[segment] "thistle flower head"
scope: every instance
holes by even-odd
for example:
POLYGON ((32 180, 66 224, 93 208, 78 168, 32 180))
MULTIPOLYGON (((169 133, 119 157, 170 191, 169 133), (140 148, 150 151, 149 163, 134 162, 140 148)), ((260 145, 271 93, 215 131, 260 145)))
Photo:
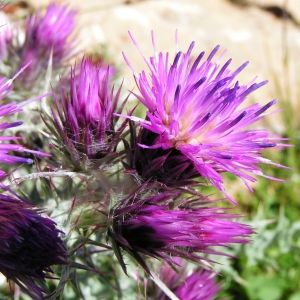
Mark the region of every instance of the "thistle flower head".
POLYGON ((26 68, 15 81, 15 87, 18 91, 17 95, 13 93, 9 96, 12 100, 24 98, 34 95, 39 95, 40 91, 45 89, 45 84, 48 85, 50 75, 56 76, 58 71, 72 58, 78 53, 75 43, 77 36, 73 33, 75 28, 75 20, 77 11, 69 9, 67 5, 62 5, 53 3, 48 6, 44 14, 41 10, 27 17, 25 27, 25 40, 23 37, 23 33, 18 23, 10 23, 8 19, 5 15, 1 15, 0 43, 1 47, 0 54, 2 59, 0 63, 0 72, 10 79, 18 70, 26 66, 26 68))
POLYGON ((53 62, 53 66, 61 65, 61 62, 71 57, 74 52, 72 48, 74 41, 75 40, 70 37, 75 27, 75 19, 77 12, 74 10, 69 10, 67 5, 61 5, 52 3, 48 7, 44 16, 43 16, 41 11, 29 16, 26 21, 26 36, 23 51, 23 60, 27 55, 29 59, 41 60, 47 64, 52 51, 53 62))
MULTIPOLYGON (((47 276, 46 272, 52 272, 51 266, 56 265, 67 264, 67 250, 58 234, 62 233, 56 228, 56 223, 49 218, 40 216, 41 212, 23 199, 11 191, 11 195, 0 194, 0 272, 6 277, 8 281, 12 281, 19 285, 22 291, 26 293, 34 299, 43 299, 43 289, 37 284, 36 280, 44 281, 47 276)), ((0 186, 6 189, 6 187, 0 186)))
POLYGON ((24 43, 20 43, 15 48, 16 55, 10 59, 18 60, 18 68, 22 67, 30 62, 30 64, 17 80, 19 89, 25 89, 32 91, 45 85, 44 79, 48 68, 51 68, 52 71, 64 66, 67 61, 74 57, 77 52, 74 46, 76 35, 72 36, 75 26, 75 19, 77 12, 74 10, 69 10, 67 5, 63 5, 52 3, 48 7, 44 15, 41 10, 28 16, 26 20, 25 39, 24 43))
POLYGON ((58 98, 55 94, 54 99, 57 111, 52 110, 52 116, 54 128, 50 128, 49 122, 45 120, 45 122, 57 138, 60 147, 63 153, 68 156, 72 164, 77 168, 97 168, 107 159, 116 154, 116 148, 119 141, 119 137, 125 127, 126 121, 118 129, 116 124, 118 119, 112 114, 118 111, 121 112, 123 106, 117 111, 118 100, 120 96, 121 86, 115 94, 114 88, 110 89, 110 77, 111 73, 108 66, 104 72, 100 62, 94 64, 90 58, 83 58, 80 67, 79 74, 77 74, 77 70, 75 66, 71 71, 68 91, 61 83, 60 94, 58 98))
MULTIPOLYGON (((249 188, 248 181, 255 181, 251 174, 264 176, 257 165, 262 162, 277 165, 261 157, 260 150, 276 146, 275 139, 270 138, 267 130, 257 129, 245 129, 250 125, 263 118, 266 114, 267 109, 276 104, 276 99, 263 106, 256 104, 240 109, 240 104, 244 102, 248 95, 266 83, 266 81, 259 83, 251 83, 246 86, 241 85, 234 79, 249 63, 245 63, 235 71, 228 70, 231 60, 230 58, 220 69, 219 62, 223 55, 215 62, 211 62, 218 51, 218 45, 201 64, 204 55, 203 51, 196 59, 192 58, 191 53, 194 46, 194 41, 185 53, 177 52, 169 68, 169 54, 155 53, 155 56, 148 59, 142 54, 147 65, 150 70, 150 79, 144 71, 138 75, 134 72, 134 76, 141 95, 134 95, 148 108, 146 120, 133 117, 130 119, 139 121, 141 126, 157 134, 156 140, 151 143, 141 144, 141 147, 153 149, 157 148, 168 149, 177 149, 189 159, 201 176, 209 180, 212 184, 225 193, 223 182, 220 172, 229 172, 241 178, 249 188)), ((155 43, 152 35, 153 46, 155 51, 155 43)), ((128 60, 124 56, 128 65, 132 68, 128 60)))
MULTIPOLYGON (((159 274, 160 278, 163 282, 179 299, 194 300, 210 300, 214 298, 220 291, 220 284, 215 283, 216 274, 213 274, 211 271, 203 269, 197 269, 190 272, 187 268, 187 263, 178 258, 174 258, 175 263, 176 261, 177 267, 176 265, 177 272, 171 267, 166 262, 162 264, 159 270, 159 274)), ((155 299, 167 300, 169 299, 162 290, 158 290, 155 294, 155 299)))
POLYGON ((207 271, 194 271, 191 275, 187 276, 187 278, 177 287, 174 290, 175 295, 177 295, 179 299, 194 300, 210 300, 214 298, 220 291, 220 287, 214 283, 214 277, 211 272, 207 271))
POLYGON ((127 252, 136 259, 149 274, 151 272, 141 255, 164 259, 169 262, 173 263, 172 256, 177 256, 196 261, 203 259, 202 254, 207 253, 221 254, 221 252, 215 251, 212 247, 226 246, 232 243, 248 243, 247 237, 253 232, 248 226, 230 221, 235 215, 225 213, 216 208, 200 207, 195 207, 195 200, 185 200, 185 204, 180 205, 172 209, 177 196, 170 192, 166 192, 161 194, 152 196, 142 197, 134 193, 123 200, 115 207, 111 211, 108 222, 108 236, 110 238, 116 254, 125 272, 127 271, 121 257, 121 248, 127 252))

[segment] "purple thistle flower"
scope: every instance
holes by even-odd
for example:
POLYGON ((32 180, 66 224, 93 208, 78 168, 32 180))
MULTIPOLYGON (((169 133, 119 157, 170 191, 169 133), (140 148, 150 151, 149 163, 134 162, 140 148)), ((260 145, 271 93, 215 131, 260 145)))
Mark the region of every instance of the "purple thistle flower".
MULTIPOLYGON (((163 263, 159 270, 159 274, 160 278, 164 283, 179 299, 192 300, 210 300, 214 298, 220 291, 220 284, 215 284, 215 280, 216 274, 213 274, 211 271, 203 269, 196 269, 190 273, 187 269, 187 263, 182 261, 181 259, 175 258, 177 272, 167 264, 163 263)), ((156 291, 154 299, 167 300, 169 299, 162 290, 156 291)))
POLYGON ((121 112, 126 100, 118 111, 117 108, 122 86, 114 94, 114 88, 110 89, 110 80, 111 73, 108 66, 104 72, 100 61, 94 65, 91 58, 83 58, 78 75, 76 71, 76 67, 72 68, 69 83, 69 89, 67 92, 65 87, 61 83, 59 99, 54 93, 54 99, 57 111, 52 110, 52 119, 53 127, 50 122, 44 119, 45 123, 55 136, 57 140, 61 152, 67 156, 75 168, 97 168, 117 156, 116 150, 120 135, 124 129, 127 122, 123 122, 118 129, 116 125, 118 117, 113 116, 115 112, 121 112))
MULTIPOLYGON (((232 243, 248 243, 248 238, 253 232, 249 226, 237 223, 229 220, 238 217, 235 215, 226 213, 218 208, 200 207, 201 201, 192 198, 184 200, 184 204, 178 205, 173 209, 170 208, 174 206, 180 193, 175 194, 170 192, 165 192, 158 195, 141 197, 136 191, 120 202, 116 207, 112 208, 108 220, 108 233, 116 255, 125 273, 126 273, 126 268, 121 255, 121 248, 133 256, 140 265, 150 274, 150 270, 141 255, 164 259, 170 263, 174 263, 172 256, 177 256, 196 261, 200 259, 205 259, 201 254, 223 254, 211 247, 227 246, 232 243), (200 203, 196 206, 197 201, 200 203)), ((145 184, 139 188, 144 189, 145 184)))
MULTIPOLYGON (((146 120, 130 116, 131 120, 139 121, 141 126, 157 134, 157 139, 150 144, 140 144, 141 147, 152 149, 160 148, 165 149, 177 149, 189 159, 201 176, 208 180, 221 191, 226 194, 220 172, 229 172, 241 178, 251 191, 247 181, 255 181, 251 174, 269 177, 262 173, 257 164, 262 163, 271 164, 285 168, 262 157, 260 151, 277 145, 286 146, 275 142, 283 139, 270 138, 267 130, 245 128, 263 118, 266 114, 266 110, 275 104, 278 100, 274 100, 263 106, 256 104, 243 108, 238 108, 249 94, 266 84, 266 81, 259 83, 251 83, 247 86, 241 86, 238 82, 234 82, 235 77, 247 66, 247 62, 233 72, 228 69, 231 59, 226 62, 219 71, 219 62, 223 55, 215 63, 211 61, 220 47, 218 46, 214 49, 204 62, 200 63, 204 55, 203 51, 195 60, 190 56, 194 45, 194 41, 186 53, 177 52, 170 68, 168 67, 169 61, 169 54, 155 53, 155 56, 148 59, 142 54, 145 61, 150 70, 150 79, 144 71, 138 75, 133 71, 141 96, 133 93, 148 109, 146 120)), ((152 33, 152 42, 155 51, 154 38, 152 33)), ((123 54, 128 65, 133 70, 129 62, 123 54)), ((131 37, 134 44, 138 47, 137 42, 131 37)))
POLYGON ((18 23, 10 23, 4 14, 1 16, 2 22, 0 30, 0 42, 1 48, 0 53, 2 60, 0 63, 0 73, 9 78, 13 76, 18 70, 26 65, 27 67, 23 72, 16 80, 15 87, 19 93, 10 95, 11 100, 20 99, 20 94, 27 98, 29 93, 38 95, 48 82, 48 75, 54 77, 58 75, 58 71, 63 67, 73 58, 79 53, 75 46, 77 36, 74 32, 76 21, 77 10, 68 9, 68 5, 62 5, 53 3, 48 6, 44 14, 41 10, 27 17, 25 27, 25 40, 20 38, 21 29, 18 23))
POLYGON ((178 287, 174 289, 174 293, 179 299, 194 300, 210 300, 214 298, 220 291, 218 285, 215 285, 214 279, 211 272, 207 271, 195 271, 185 279, 178 287))
MULTIPOLYGON (((33 163, 32 159, 14 156, 9 154, 9 152, 23 152, 35 154, 43 156, 49 156, 51 155, 38 151, 30 150, 25 148, 21 145, 17 144, 6 144, 2 142, 9 141, 16 141, 22 138, 14 136, 0 136, 0 162, 9 164, 22 163, 31 164, 33 163)), ((22 107, 31 102, 38 99, 37 97, 36 99, 25 101, 18 103, 13 102, 8 104, 0 105, 0 118, 22 111, 22 107)), ((0 100, 1 102, 13 88, 12 83, 15 78, 19 73, 15 77, 9 80, 2 78, 0 80, 0 100)), ((22 121, 10 122, 12 123, 6 122, 0 123, 0 130, 4 130, 22 125, 23 123, 22 121)), ((0 169, 0 176, 4 176, 6 174, 0 169)), ((40 98, 44 96, 38 97, 40 98)))
MULTIPOLYGON (((45 281, 45 278, 50 277, 45 273, 52 272, 51 265, 58 265, 67 264, 67 251, 59 235, 62 232, 56 228, 56 223, 49 218, 40 216, 41 211, 36 208, 16 194, 10 191, 12 195, 8 195, 0 194, 0 272, 6 277, 9 282, 13 281, 20 287, 22 291, 34 299, 44 299, 43 295, 44 291, 36 281, 45 281)), ((1 188, 9 191, 7 187, 1 185, 1 188)))
POLYGON ((52 50, 53 62, 53 66, 59 66, 61 62, 66 60, 73 56, 75 52, 71 50, 75 40, 71 35, 73 32, 76 24, 75 19, 77 12, 74 10, 68 10, 68 5, 60 5, 52 3, 48 7, 44 16, 43 17, 41 11, 39 11, 35 14, 29 16, 26 21, 26 36, 22 54, 23 58, 28 57, 28 59, 25 63, 32 59, 38 61, 42 59, 47 65, 52 50))
POLYGON ((19 46, 19 59, 21 67, 31 62, 23 74, 17 79, 24 85, 31 90, 33 83, 41 74, 45 74, 49 63, 52 68, 56 69, 63 66, 65 63, 77 54, 77 50, 74 49, 74 43, 76 39, 76 35, 72 36, 75 26, 75 19, 77 12, 74 10, 69 10, 67 5, 62 5, 51 3, 47 9, 44 16, 41 11, 27 17, 26 21, 25 44, 19 46))

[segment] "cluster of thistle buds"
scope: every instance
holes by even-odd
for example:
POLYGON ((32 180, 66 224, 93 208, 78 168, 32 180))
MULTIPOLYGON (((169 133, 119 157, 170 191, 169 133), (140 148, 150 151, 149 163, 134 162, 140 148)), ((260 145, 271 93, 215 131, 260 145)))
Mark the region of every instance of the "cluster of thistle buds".
MULTIPOLYGON (((247 244, 254 231, 251 227, 236 221, 239 216, 222 207, 222 201, 236 203, 223 182, 224 173, 230 173, 241 179, 249 190, 257 175, 264 176, 258 165, 264 163, 286 168, 263 158, 261 151, 276 146, 284 147, 283 138, 273 137, 264 129, 254 129, 251 125, 262 119, 276 102, 272 101, 264 105, 256 104, 240 107, 250 94, 267 82, 240 85, 236 78, 248 63, 233 71, 229 69, 231 59, 220 66, 219 45, 208 56, 204 52, 192 57, 193 41, 186 52, 178 51, 174 54, 157 53, 153 32, 152 41, 155 54, 149 58, 145 56, 130 33, 129 36, 146 63, 147 70, 137 74, 124 53, 125 63, 132 69, 138 90, 127 95, 118 79, 116 66, 102 57, 88 57, 76 48, 78 37, 75 29, 77 12, 66 5, 50 4, 47 9, 32 13, 22 22, 13 23, 1 11, 0 48, 1 141, 0 145, 1 177, 0 190, 0 271, 6 279, 6 286, 0 290, 13 298, 20 294, 26 294, 33 299, 55 299, 72 288, 79 299, 83 294, 82 288, 87 273, 96 278, 99 285, 105 286, 121 300, 123 291, 119 278, 122 271, 131 278, 137 294, 142 290, 136 286, 143 276, 143 294, 149 299, 168 299, 203 300, 214 299, 222 289, 221 278, 215 271, 210 255, 226 255, 223 249, 235 243, 247 244), (136 115, 135 109, 125 109, 129 95, 144 107, 145 116, 136 115), (207 184, 223 195, 222 199, 213 199, 202 191, 207 184), (133 265, 137 272, 131 272, 133 265)), ((174 39, 178 48, 177 32, 174 39)))

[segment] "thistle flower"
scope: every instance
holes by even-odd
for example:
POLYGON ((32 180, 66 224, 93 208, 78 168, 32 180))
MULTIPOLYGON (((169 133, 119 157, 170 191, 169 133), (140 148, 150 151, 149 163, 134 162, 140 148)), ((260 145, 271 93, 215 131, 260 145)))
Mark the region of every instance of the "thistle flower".
POLYGON ((187 277, 184 282, 183 282, 176 288, 174 290, 175 295, 177 295, 179 299, 194 300, 209 300, 214 298, 219 292, 219 286, 216 286, 214 282, 214 277, 211 277, 211 272, 207 271, 196 271, 187 277))
POLYGON ((40 63, 44 63, 43 67, 47 67, 51 52, 52 52, 53 64, 54 67, 61 65, 62 62, 70 58, 74 54, 74 50, 72 49, 75 39, 70 37, 75 27, 75 19, 77 12, 74 10, 68 10, 68 5, 60 5, 52 3, 47 8, 45 15, 43 17, 41 11, 29 16, 26 21, 26 36, 21 55, 25 64, 32 59, 40 63), (27 56, 28 60, 24 60, 27 56))
MULTIPOLYGON (((37 281, 44 281, 48 277, 47 273, 52 271, 51 266, 56 265, 67 264, 67 251, 59 235, 62 232, 56 228, 56 223, 49 218, 40 216, 41 211, 34 207, 16 194, 10 191, 11 195, 0 194, 0 272, 6 277, 9 282, 12 281, 18 285, 24 293, 37 300, 44 299, 43 295, 44 289, 38 285, 37 281)), ((9 189, 1 185, 7 191, 9 189)))
MULTIPOLYGON (((31 91, 38 90, 45 87, 45 80, 47 69, 50 68, 52 72, 64 66, 64 64, 77 54, 74 45, 76 35, 72 36, 75 26, 75 19, 77 12, 74 10, 69 10, 67 5, 61 5, 52 3, 48 6, 45 15, 40 11, 27 17, 26 21, 25 38, 24 42, 19 41, 18 44, 13 46, 12 56, 9 57, 11 66, 13 61, 18 61, 17 67, 12 68, 12 73, 16 72, 16 68, 19 69, 30 62, 30 64, 22 74, 17 79, 18 89, 23 92, 24 88, 31 91)), ((15 34, 20 34, 18 29, 15 34)))
POLYGON ((112 115, 116 112, 121 112, 126 100, 118 111, 117 106, 119 99, 122 85, 115 95, 113 87, 110 91, 109 82, 111 73, 108 66, 104 74, 101 62, 94 64, 90 58, 83 58, 80 67, 79 74, 76 74, 76 67, 72 68, 69 83, 69 89, 67 92, 61 83, 59 99, 55 94, 54 99, 57 111, 52 110, 52 122, 54 126, 51 126, 49 121, 44 119, 45 123, 55 136, 61 152, 67 157, 76 169, 84 169, 97 168, 106 163, 111 159, 117 156, 116 150, 120 135, 127 124, 124 121, 118 130, 116 124, 119 118, 112 115))
MULTIPOLYGON (((7 141, 15 141, 21 138, 14 136, 0 136, 0 162, 9 164, 22 163, 30 164, 33 163, 32 159, 28 158, 14 156, 9 154, 9 152, 23 152, 35 154, 43 156, 49 156, 51 155, 38 151, 30 150, 25 148, 21 145, 17 144, 6 144, 2 142, 7 141)), ((36 99, 20 102, 22 103, 14 103, 14 102, 2 105, 0 105, 0 118, 22 111, 22 107, 32 101, 38 99, 37 97, 36 99)), ((2 101, 13 88, 12 83, 15 78, 18 74, 10 80, 6 80, 5 78, 0 78, 0 101, 2 101)), ((6 122, 0 123, 0 130, 4 130, 22 125, 24 123, 21 121, 14 122, 6 122)), ((4 176, 6 174, 0 169, 0 176, 4 176)), ((42 95, 40 98, 44 96, 42 95)))
MULTIPOLYGON (((62 5, 51 3, 44 14, 41 10, 27 17, 24 34, 19 22, 14 22, 10 23, 8 18, 3 13, 0 17, 1 21, 0 36, 0 44, 1 48, 0 53, 2 60, 0 60, 0 75, 9 78, 13 77, 20 69, 24 68, 23 72, 15 79, 14 90, 8 97, 10 101, 18 101, 27 98, 40 95, 41 90, 45 90, 51 79, 58 76, 58 72, 62 72, 62 70, 73 57, 79 53, 75 43, 77 36, 74 32, 77 11, 69 9, 67 5, 62 5)), ((58 88, 55 84, 57 80, 53 82, 53 88, 58 88)))
MULTIPOLYGON (((192 163, 201 176, 208 180, 220 190, 226 194, 220 172, 229 172, 242 179, 249 189, 251 189, 247 182, 257 180, 250 174, 265 176, 256 164, 265 163, 283 167, 262 157, 260 151, 278 145, 274 142, 282 139, 270 138, 268 132, 262 129, 244 129, 266 116, 266 111, 278 101, 274 100, 263 106, 256 104, 243 108, 239 108, 240 104, 244 102, 248 95, 268 82, 251 83, 247 86, 241 86, 238 82, 234 82, 236 76, 247 66, 247 62, 233 72, 228 69, 231 59, 224 64, 218 72, 219 62, 223 55, 215 63, 211 61, 220 47, 218 45, 201 65, 200 62, 204 55, 203 51, 195 60, 190 56, 195 42, 190 45, 186 53, 177 52, 170 68, 168 68, 169 54, 156 53, 154 39, 152 34, 152 40, 155 56, 148 59, 142 55, 150 71, 150 78, 143 72, 137 76, 124 54, 125 60, 134 73, 135 79, 141 95, 134 94, 138 99, 148 110, 146 120, 134 117, 130 120, 139 121, 141 126, 157 134, 156 140, 152 143, 140 144, 141 147, 152 149, 158 148, 167 149, 176 149, 186 156, 192 163)), ((138 47, 132 36, 133 43, 138 47)))
MULTIPOLYGON (((121 255, 121 248, 131 255, 144 268, 146 272, 151 273, 142 255, 163 259, 173 264, 172 256, 177 256, 198 262, 205 257, 201 256, 208 253, 221 254, 221 252, 216 251, 212 247, 226 246, 232 243, 248 243, 247 237, 254 232, 246 225, 227 220, 238 217, 232 214, 228 214, 217 208, 213 208, 196 206, 196 199, 185 199, 183 204, 178 205, 171 209, 179 195, 174 194, 170 192, 165 192, 158 195, 141 197, 135 192, 120 202, 117 206, 112 208, 108 220, 108 236, 110 239, 117 257, 125 273, 126 273, 126 268, 121 255)), ((143 184, 140 189, 145 188, 143 184)))
MULTIPOLYGON (((177 272, 167 264, 163 263, 159 269, 159 276, 162 281, 179 299, 192 300, 210 300, 214 298, 220 291, 220 284, 215 284, 215 280, 216 274, 213 274, 211 271, 203 269, 198 269, 188 272, 187 267, 187 263, 178 258, 173 258, 176 262, 177 266, 177 272)), ((154 288, 154 295, 153 299, 167 300, 169 299, 163 291, 154 288)), ((151 293, 149 296, 151 297, 151 293)), ((151 286, 150 289, 151 292, 151 286)))

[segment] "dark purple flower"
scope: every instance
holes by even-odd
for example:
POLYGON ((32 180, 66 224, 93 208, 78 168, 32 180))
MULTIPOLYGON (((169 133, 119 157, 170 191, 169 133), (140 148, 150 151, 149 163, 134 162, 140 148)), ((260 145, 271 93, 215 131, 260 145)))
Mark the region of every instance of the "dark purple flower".
MULTIPOLYGON (((179 299, 192 300, 210 300, 214 298, 220 291, 220 284, 215 284, 215 280, 216 274, 215 274, 208 270, 202 269, 197 269, 190 272, 187 269, 187 263, 182 261, 181 259, 175 258, 176 266, 173 267, 178 270, 175 272, 167 263, 163 263, 159 270, 159 276, 162 281, 179 299)), ((157 288, 154 288, 155 294, 154 299, 167 300, 169 299, 165 293, 157 288)))
POLYGON ((123 262, 120 249, 121 248, 135 258, 138 263, 150 274, 150 270, 141 255, 145 255, 156 258, 161 258, 172 263, 172 256, 177 256, 196 261, 200 259, 204 259, 203 254, 213 253, 218 254, 223 254, 213 249, 213 247, 227 246, 232 243, 248 243, 248 238, 253 232, 249 226, 234 222, 230 220, 238 216, 225 213, 222 209, 205 207, 201 206, 201 202, 192 198, 183 200, 178 200, 179 192, 178 195, 167 192, 152 196, 147 195, 143 197, 135 192, 123 200, 115 207, 111 209, 110 215, 108 221, 108 233, 117 257, 122 265, 124 271, 126 272, 125 264, 123 262))
MULTIPOLYGON (((247 62, 233 72, 227 69, 232 59, 228 60, 219 70, 219 62, 223 55, 215 63, 211 61, 220 47, 215 48, 207 58, 200 64, 205 52, 202 52, 196 59, 192 58, 191 53, 194 46, 193 41, 186 53, 177 52, 169 68, 169 54, 157 53, 149 59, 142 55, 150 71, 150 78, 144 71, 138 75, 134 72, 134 76, 141 95, 133 94, 148 108, 146 120, 134 117, 130 118, 139 122, 141 126, 157 134, 157 138, 152 143, 140 144, 141 147, 153 149, 160 148, 166 150, 175 148, 183 154, 191 161, 198 172, 220 190, 226 194, 220 172, 229 172, 241 178, 249 188, 248 181, 256 181, 252 174, 268 177, 262 173, 257 164, 265 163, 283 167, 262 157, 260 151, 278 145, 276 142, 281 138, 270 138, 268 132, 262 129, 244 129, 266 116, 266 110, 275 104, 276 99, 263 106, 256 103, 245 108, 239 108, 240 104, 244 102, 248 95, 266 83, 266 81, 259 83, 251 83, 247 86, 243 86, 233 80, 247 66, 247 62)), ((155 51, 155 42, 152 34, 153 47, 155 51)), ((128 65, 133 69, 124 55, 128 65)), ((136 43, 132 37, 134 44, 138 47, 136 43)))
MULTIPOLYGON (((41 211, 34 207, 16 194, 11 191, 11 195, 0 194, 0 272, 6 277, 8 281, 13 281, 20 287, 22 291, 34 299, 44 299, 43 295, 44 289, 38 285, 37 281, 44 281, 48 277, 47 273, 52 271, 51 266, 56 265, 67 264, 67 251, 59 235, 62 232, 56 228, 56 223, 49 218, 41 216, 41 211)), ((2 185, 1 188, 8 189, 2 185)))
POLYGON ((46 124, 55 136, 58 142, 58 147, 69 159, 75 168, 87 169, 92 168, 97 168, 105 163, 111 158, 117 156, 116 150, 120 135, 125 127, 125 121, 118 129, 116 125, 118 118, 113 115, 116 111, 121 112, 125 102, 124 102, 119 110, 117 110, 118 101, 120 96, 121 86, 115 94, 114 88, 110 89, 110 71, 108 66, 103 73, 103 68, 100 62, 94 64, 91 58, 83 58, 78 75, 75 66, 71 71, 68 91, 61 83, 60 96, 53 95, 57 111, 52 110, 52 122, 54 126, 51 127, 49 121, 45 120, 46 124))

